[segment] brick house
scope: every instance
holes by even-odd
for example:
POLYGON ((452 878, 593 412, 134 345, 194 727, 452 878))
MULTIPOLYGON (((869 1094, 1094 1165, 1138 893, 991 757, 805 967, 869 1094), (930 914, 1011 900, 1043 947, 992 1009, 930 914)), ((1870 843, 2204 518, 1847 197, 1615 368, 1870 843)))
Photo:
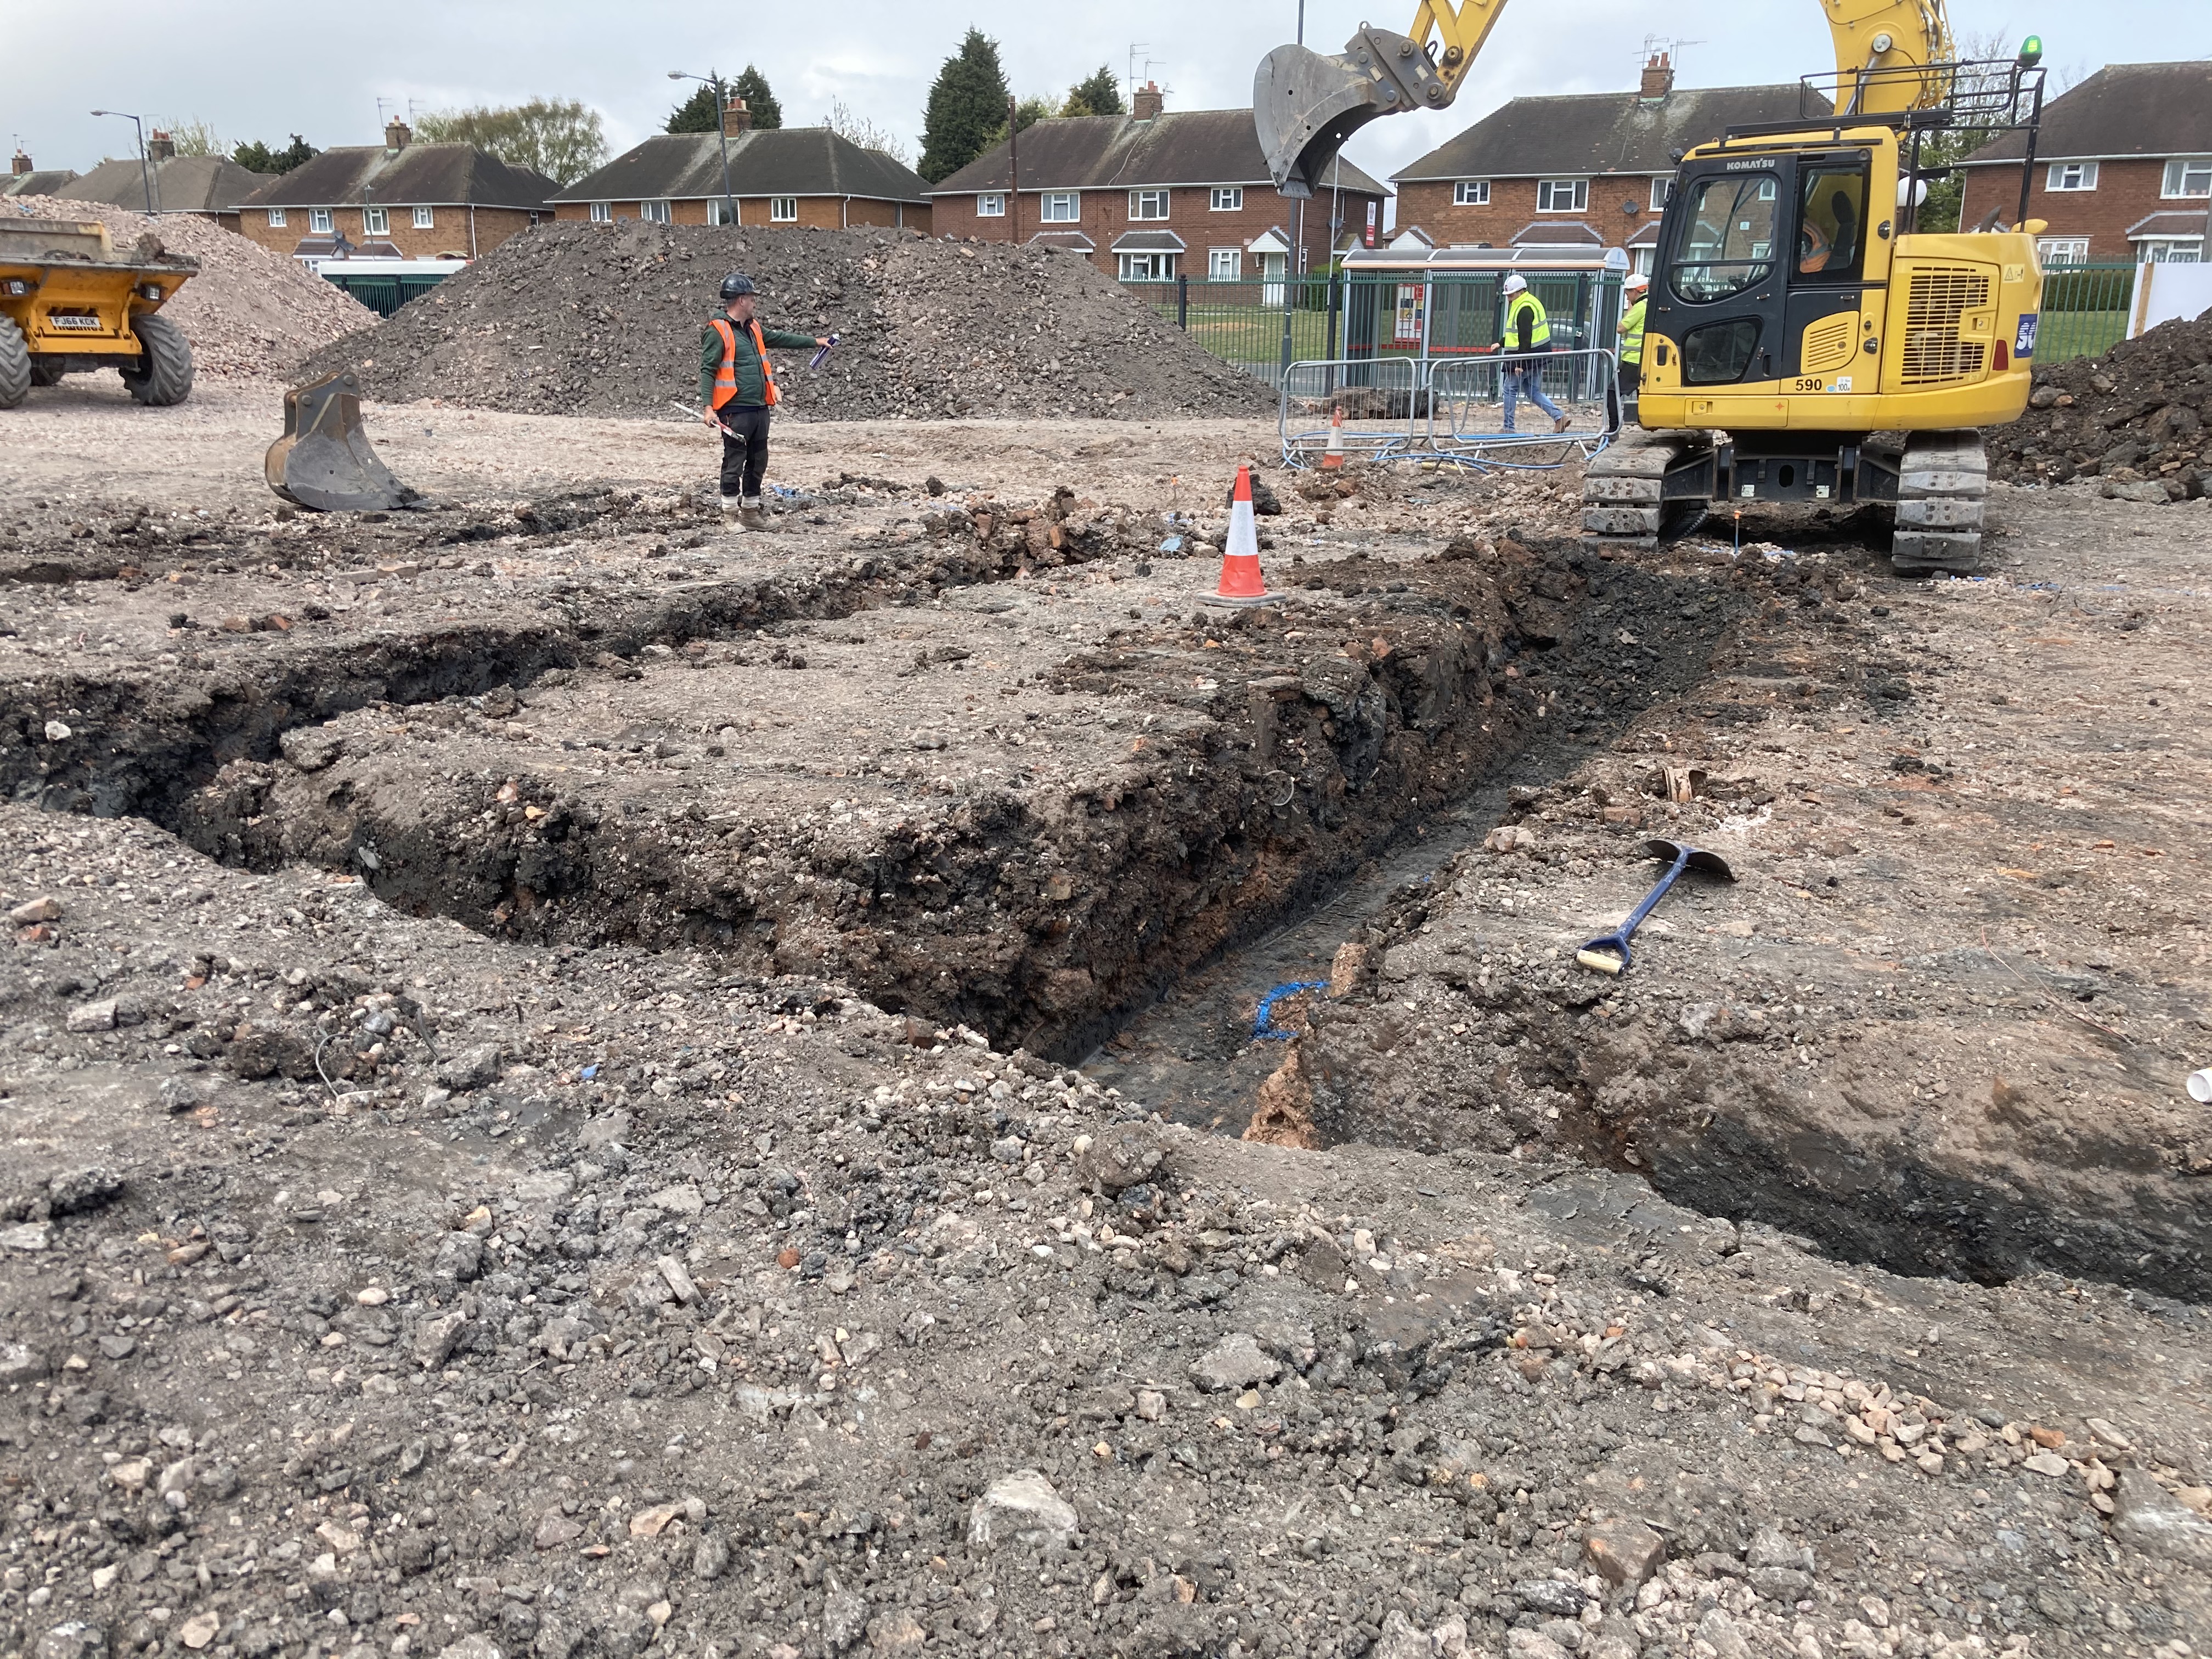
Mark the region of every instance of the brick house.
POLYGON ((68 198, 144 212, 150 188, 155 211, 163 215, 187 214, 206 218, 229 230, 240 229, 240 201, 269 180, 222 155, 178 156, 170 134, 157 129, 149 135, 144 167, 136 156, 104 161, 68 184, 68 198))
POLYGON ((72 169, 37 169, 30 156, 19 149, 13 155, 9 174, 3 179, 0 179, 0 197, 58 194, 79 176, 72 169))
POLYGON ((551 215, 546 200, 558 187, 541 174, 502 162, 473 146, 458 143, 415 143, 404 121, 388 125, 384 146, 333 147, 257 190, 240 204, 239 230, 270 251, 302 258, 328 258, 343 252, 386 258, 476 258, 551 215))
MULTIPOLYGON (((728 116, 729 190, 739 224, 829 228, 864 225, 910 228, 927 234, 933 219, 925 181, 910 169, 883 152, 862 148, 827 128, 753 129, 742 99, 732 99, 728 116)), ((556 218, 602 222, 635 219, 689 224, 721 223, 725 210, 721 142, 717 134, 659 134, 553 196, 556 218)))
MULTIPOLYGON (((2108 65, 2045 106, 2026 216, 2048 222, 2039 244, 2045 260, 2201 260, 2212 203, 2212 61, 2108 65)), ((2009 224, 2017 213, 2026 134, 2004 134, 1967 161, 1960 225, 1971 229, 1993 215, 2009 224)))
POLYGON ((1635 92, 1516 98, 1393 176, 1399 191, 1398 222, 1419 225, 1438 246, 1500 247, 1535 245, 1626 248, 1637 270, 1649 273, 1656 251, 1656 230, 1679 152, 1719 137, 1731 126, 1794 120, 1811 99, 1811 112, 1828 114, 1831 106, 1795 83, 1731 88, 1677 89, 1668 55, 1651 58, 1635 92))
MULTIPOLYGON (((1297 205, 1273 188, 1249 109, 1166 112, 1158 88, 1149 84, 1136 94, 1127 116, 1054 118, 1036 123, 1018 134, 1018 195, 1012 197, 1013 146, 1002 143, 930 188, 937 233, 951 237, 1040 241, 1082 254, 1121 280, 1282 278, 1291 252, 1297 205)), ((1324 190, 1304 204, 1298 270, 1325 270, 1334 251, 1365 238, 1371 208, 1377 230, 1388 188, 1346 161, 1336 191, 1324 190)))

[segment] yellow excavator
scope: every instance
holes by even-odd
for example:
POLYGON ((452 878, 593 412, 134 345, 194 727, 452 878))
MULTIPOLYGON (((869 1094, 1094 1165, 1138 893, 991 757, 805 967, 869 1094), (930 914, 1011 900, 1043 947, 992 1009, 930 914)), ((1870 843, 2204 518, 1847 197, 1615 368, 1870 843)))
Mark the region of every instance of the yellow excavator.
MULTIPOLYGON (((1835 73, 1804 77, 1801 119, 1730 131, 1679 155, 1658 236, 1635 428, 1590 459, 1583 489, 1585 534, 1604 543, 1646 547, 1694 527, 1715 504, 1747 501, 1879 506, 1895 514, 1892 561, 1899 570, 1970 572, 1978 568, 1987 471, 1979 428, 2015 420, 2026 409, 2043 289, 2034 238, 2045 227, 2025 217, 2044 88, 2040 43, 2031 37, 2016 61, 1957 62, 1942 0, 1820 0, 1835 44, 1835 73), (2019 209, 2012 228, 1921 234, 1914 217, 1935 169, 1921 166, 1928 137, 1954 127, 2028 134, 2019 209)), ((1310 195, 1348 137, 1374 118, 1451 105, 1507 0, 1422 0, 1406 35, 1363 26, 1339 57, 1285 46, 1265 58, 1255 79, 1255 119, 1273 177, 1285 194, 1310 195)))

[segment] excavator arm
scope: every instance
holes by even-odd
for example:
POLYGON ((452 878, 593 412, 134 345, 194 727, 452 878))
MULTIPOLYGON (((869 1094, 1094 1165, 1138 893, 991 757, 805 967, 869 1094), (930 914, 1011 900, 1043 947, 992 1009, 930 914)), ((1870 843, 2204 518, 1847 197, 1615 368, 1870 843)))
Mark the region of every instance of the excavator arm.
MULTIPOLYGON (((1279 46, 1262 61, 1254 83, 1255 120, 1271 177, 1283 195, 1305 198, 1327 183, 1327 170, 1351 135, 1372 120, 1418 109, 1449 107, 1508 0, 1421 0, 1407 34, 1364 26, 1338 57, 1323 56, 1299 46, 1279 46)), ((1942 102, 1944 77, 1932 70, 1954 57, 1944 0, 1820 0, 1834 42, 1838 72, 1833 94, 1839 108, 1858 115, 1882 114, 1942 102)))

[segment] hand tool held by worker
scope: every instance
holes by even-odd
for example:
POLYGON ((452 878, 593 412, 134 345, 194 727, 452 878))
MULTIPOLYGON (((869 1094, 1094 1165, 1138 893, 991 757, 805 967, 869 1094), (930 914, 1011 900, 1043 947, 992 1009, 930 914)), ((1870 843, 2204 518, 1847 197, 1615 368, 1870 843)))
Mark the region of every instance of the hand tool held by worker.
POLYGON ((1576 954, 1578 964, 1616 976, 1633 964, 1630 942, 1636 931, 1686 868, 1734 881, 1733 870, 1717 854, 1656 837, 1646 842, 1645 849, 1651 856, 1671 860, 1670 867, 1616 932, 1589 940, 1576 954))
POLYGON ((727 434, 731 430, 711 409, 696 409, 691 405, 678 400, 671 399, 671 406, 698 418, 704 423, 727 434))

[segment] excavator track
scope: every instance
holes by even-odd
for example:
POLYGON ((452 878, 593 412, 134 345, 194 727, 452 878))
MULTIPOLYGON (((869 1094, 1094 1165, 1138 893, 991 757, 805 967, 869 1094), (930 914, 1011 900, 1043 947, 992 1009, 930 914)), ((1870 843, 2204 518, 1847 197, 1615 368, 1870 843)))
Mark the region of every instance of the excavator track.
POLYGON ((1987 462, 1981 433, 1971 429, 1913 433, 1907 441, 1899 482, 1891 563, 1900 573, 1972 574, 1979 569, 1984 508, 1988 486, 1987 462))
POLYGON ((1663 495, 1665 475, 1711 441, 1706 434, 1687 431, 1648 432, 1631 428, 1587 464, 1583 487, 1583 541, 1596 547, 1635 550, 1655 550, 1662 537, 1686 533, 1703 520, 1705 502, 1697 500, 1667 501, 1663 495))

